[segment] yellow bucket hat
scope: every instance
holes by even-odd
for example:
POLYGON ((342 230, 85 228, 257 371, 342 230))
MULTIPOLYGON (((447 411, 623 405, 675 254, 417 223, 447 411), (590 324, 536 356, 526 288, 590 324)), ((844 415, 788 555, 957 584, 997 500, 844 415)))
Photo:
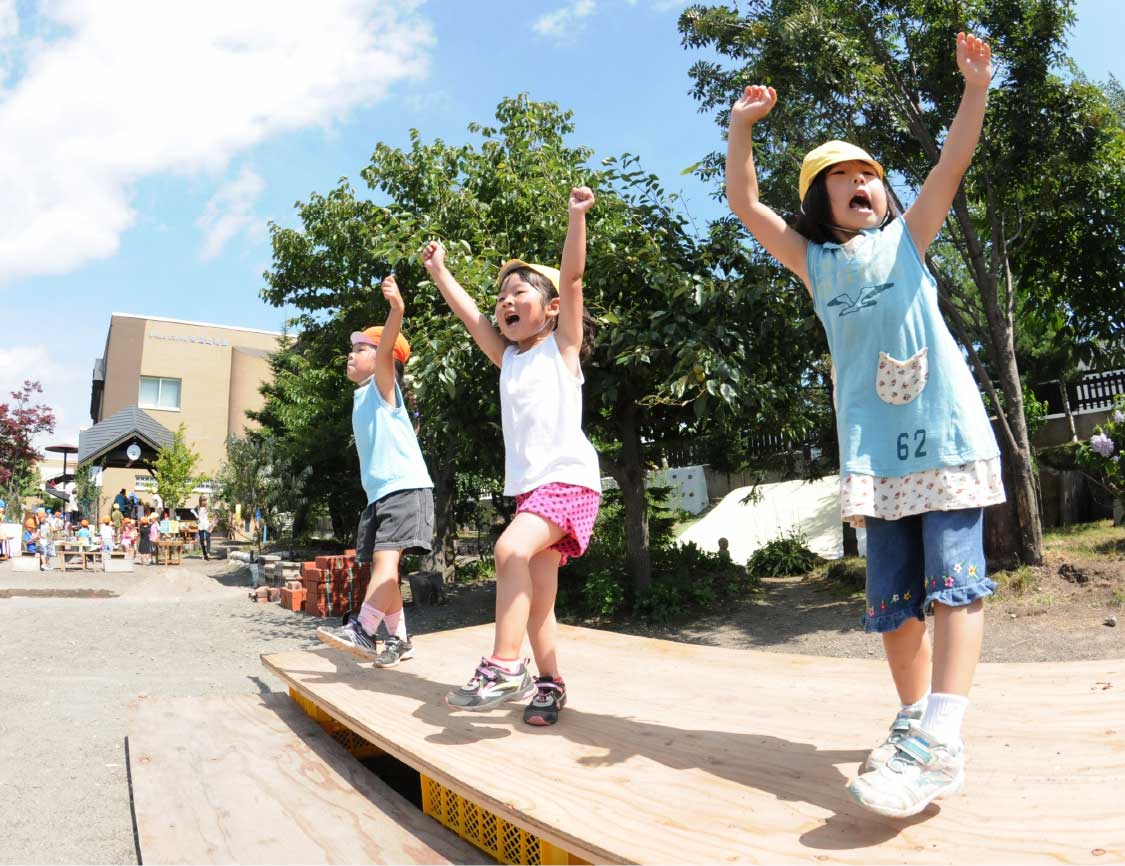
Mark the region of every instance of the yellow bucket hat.
POLYGON ((839 140, 831 140, 810 151, 804 158, 799 181, 799 198, 803 201, 810 185, 817 175, 826 168, 837 163, 854 160, 868 162, 874 166, 880 179, 884 178, 883 167, 864 150, 855 145, 839 140))
POLYGON ((519 259, 510 259, 501 266, 497 279, 497 285, 502 284, 507 275, 518 268, 527 268, 546 278, 558 292, 560 283, 560 270, 551 267, 537 264, 529 263, 519 259))

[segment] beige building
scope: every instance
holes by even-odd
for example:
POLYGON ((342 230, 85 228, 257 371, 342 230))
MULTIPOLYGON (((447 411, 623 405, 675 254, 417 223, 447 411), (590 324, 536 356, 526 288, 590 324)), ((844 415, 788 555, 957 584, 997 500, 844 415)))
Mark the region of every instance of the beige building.
POLYGON ((144 418, 137 411, 121 412, 134 406, 170 433, 183 424, 187 444, 200 455, 199 472, 206 478, 216 473, 225 459, 225 445, 228 435, 242 435, 251 423, 245 411, 259 409, 264 402, 258 387, 272 376, 267 357, 276 350, 282 334, 254 329, 119 313, 112 314, 103 356, 95 361, 91 397, 91 416, 95 426, 83 432, 79 457, 83 462, 95 458, 95 464, 109 458, 102 480, 102 515, 122 487, 147 501, 154 486, 147 468, 132 464, 147 459, 133 457, 141 447, 148 455, 152 451, 146 445, 156 439, 151 423, 121 424, 124 419, 144 418), (120 412, 117 422, 109 423, 120 412), (126 464, 108 469, 111 464, 126 464))

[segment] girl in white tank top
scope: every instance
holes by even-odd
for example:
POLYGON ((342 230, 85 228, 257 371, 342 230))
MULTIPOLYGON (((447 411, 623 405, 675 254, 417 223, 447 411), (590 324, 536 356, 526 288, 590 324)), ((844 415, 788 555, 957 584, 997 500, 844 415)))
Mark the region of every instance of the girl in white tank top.
POLYGON ((560 270, 513 259, 500 268, 494 325, 446 268, 444 247, 432 241, 423 252, 423 263, 447 301, 486 355, 499 368, 505 456, 505 494, 517 498, 517 513, 495 546, 497 577, 496 630, 492 653, 481 660, 466 685, 447 694, 446 702, 455 709, 484 712, 506 701, 533 698, 523 714, 525 722, 536 725, 554 724, 567 698, 557 661, 557 631, 554 610, 559 568, 571 556, 581 556, 589 542, 601 497, 597 453, 581 430, 581 353, 589 320, 582 303, 582 278, 585 267, 585 215, 594 203, 593 193, 586 187, 572 189, 568 207, 569 222, 560 270), (525 634, 530 640, 539 675, 533 681, 520 654, 525 634))

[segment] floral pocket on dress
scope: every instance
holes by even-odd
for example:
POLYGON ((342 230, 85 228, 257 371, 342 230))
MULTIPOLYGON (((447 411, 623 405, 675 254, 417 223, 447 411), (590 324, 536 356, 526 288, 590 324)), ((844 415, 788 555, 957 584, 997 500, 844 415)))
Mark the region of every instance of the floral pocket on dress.
POLYGON ((884 352, 880 352, 876 381, 876 389, 879 397, 888 404, 901 405, 911 402, 920 395, 928 380, 928 348, 924 348, 909 359, 901 361, 892 357, 884 352))

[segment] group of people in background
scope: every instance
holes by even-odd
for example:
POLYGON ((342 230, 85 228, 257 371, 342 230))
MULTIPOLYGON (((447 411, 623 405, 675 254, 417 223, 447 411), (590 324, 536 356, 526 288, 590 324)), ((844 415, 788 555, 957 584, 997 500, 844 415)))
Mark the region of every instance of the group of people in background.
MULTIPOLYGON (((135 491, 129 495, 123 487, 112 502, 110 513, 94 525, 75 510, 65 514, 60 510, 50 511, 41 507, 25 518, 22 535, 23 551, 39 555, 40 570, 49 570, 57 554, 56 541, 72 541, 87 549, 99 548, 106 553, 120 550, 140 564, 155 564, 154 554, 162 532, 162 524, 167 528, 171 513, 159 495, 154 492, 151 503, 141 502, 135 491)), ((198 540, 204 560, 211 559, 211 519, 206 497, 200 496, 196 508, 190 510, 196 520, 198 540)))

